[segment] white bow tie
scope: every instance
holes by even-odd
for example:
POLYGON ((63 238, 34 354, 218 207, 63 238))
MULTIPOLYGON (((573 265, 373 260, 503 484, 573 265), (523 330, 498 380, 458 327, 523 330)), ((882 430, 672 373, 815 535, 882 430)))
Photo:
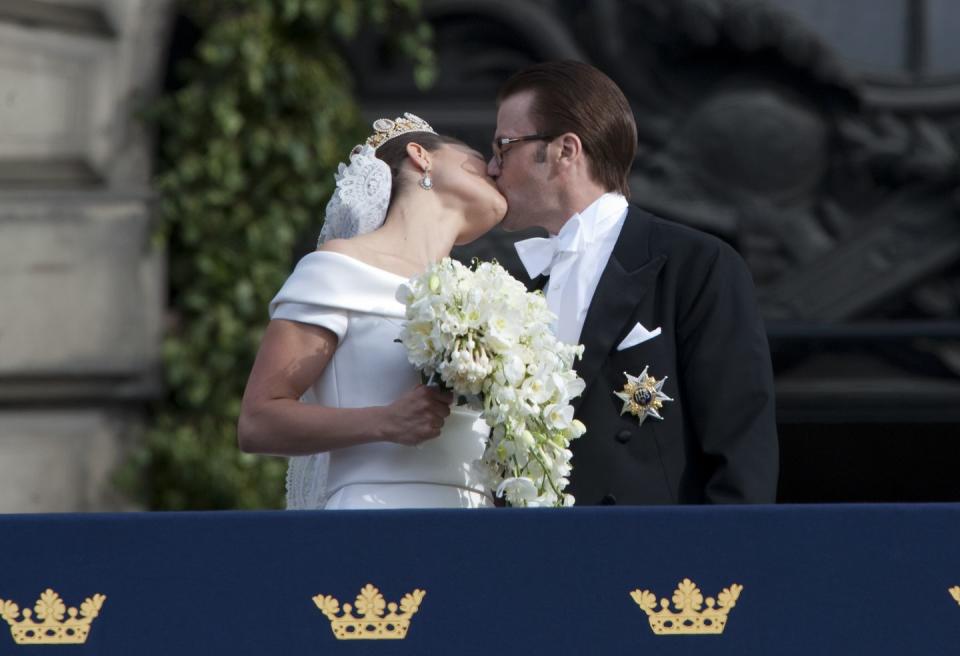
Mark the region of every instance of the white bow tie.
POLYGON ((570 219, 557 235, 546 238, 534 238, 518 241, 514 245, 519 257, 531 280, 541 275, 549 275, 553 266, 564 253, 580 253, 586 244, 578 215, 570 219))

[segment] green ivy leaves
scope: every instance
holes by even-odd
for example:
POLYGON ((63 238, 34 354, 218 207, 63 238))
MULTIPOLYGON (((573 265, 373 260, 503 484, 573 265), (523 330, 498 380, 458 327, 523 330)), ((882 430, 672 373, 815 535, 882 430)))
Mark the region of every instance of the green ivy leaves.
POLYGON ((167 247, 170 325, 162 350, 167 395, 157 407, 143 445, 120 476, 120 483, 153 509, 209 509, 281 507, 286 460, 241 454, 236 445, 236 426, 243 389, 267 319, 267 305, 290 271, 295 247, 319 233, 336 166, 367 133, 352 93, 353 80, 340 48, 368 27, 395 35, 400 52, 413 61, 416 84, 425 86, 435 78, 430 29, 420 20, 418 0, 192 0, 181 7, 202 31, 193 56, 181 69, 182 86, 146 113, 159 131, 161 151, 155 185, 160 195, 157 242, 167 247))

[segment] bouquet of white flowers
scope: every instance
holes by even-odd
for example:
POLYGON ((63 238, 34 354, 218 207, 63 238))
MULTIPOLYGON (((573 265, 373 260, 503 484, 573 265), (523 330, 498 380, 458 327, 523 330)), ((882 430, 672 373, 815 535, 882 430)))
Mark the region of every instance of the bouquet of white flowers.
POLYGON ((583 346, 560 343, 549 329, 554 318, 542 294, 530 292, 497 263, 479 263, 472 270, 447 257, 398 289, 397 299, 406 305, 406 322, 400 336, 411 363, 427 376, 438 377, 455 395, 464 396, 481 409, 483 417, 492 430, 482 458, 476 463, 487 486, 515 506, 571 506, 575 499, 564 492, 571 471, 569 442, 585 433, 586 427, 574 417, 570 400, 583 392, 584 384, 573 369, 574 359, 582 356, 583 346))

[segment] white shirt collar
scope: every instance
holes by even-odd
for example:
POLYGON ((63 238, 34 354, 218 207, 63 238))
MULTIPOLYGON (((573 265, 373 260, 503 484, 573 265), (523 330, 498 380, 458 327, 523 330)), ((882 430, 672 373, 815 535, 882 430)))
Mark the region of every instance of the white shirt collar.
POLYGON ((593 243, 602 238, 617 221, 627 207, 627 199, 621 194, 610 191, 588 205, 586 209, 572 216, 563 226, 554 238, 559 242, 558 251, 566 251, 579 252, 583 247, 593 243))
POLYGON ((626 198, 621 193, 609 192, 602 195, 581 212, 575 214, 568 220, 557 234, 548 238, 533 238, 516 242, 515 248, 531 279, 544 273, 548 273, 556 256, 561 253, 580 253, 588 246, 602 239, 611 229, 615 228, 628 205, 626 198))
POLYGON ((591 244, 600 239, 614 226, 628 206, 628 202, 622 194, 614 192, 608 192, 602 195, 584 210, 571 218, 557 236, 559 238, 574 219, 578 219, 579 231, 583 233, 581 239, 584 245, 591 244))

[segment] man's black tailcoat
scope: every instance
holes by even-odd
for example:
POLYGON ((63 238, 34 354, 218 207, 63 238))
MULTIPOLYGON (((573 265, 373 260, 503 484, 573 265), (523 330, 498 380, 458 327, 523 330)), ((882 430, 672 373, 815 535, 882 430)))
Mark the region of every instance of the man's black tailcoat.
POLYGON ((587 427, 587 434, 573 442, 573 474, 567 491, 576 496, 577 504, 772 503, 775 499, 778 471, 778 454, 772 370, 764 325, 758 312, 752 279, 741 257, 725 243, 707 234, 663 220, 631 205, 615 247, 593 296, 580 337, 586 352, 576 367, 588 387, 575 402, 577 416, 587 427), (662 422, 648 416, 641 427, 630 413, 620 415, 623 403, 615 394, 626 384, 625 372, 638 377, 645 368, 658 379, 668 377, 662 391, 674 399, 661 409, 662 422), (617 347, 638 321, 651 331, 660 326, 661 335, 619 352, 617 347))

